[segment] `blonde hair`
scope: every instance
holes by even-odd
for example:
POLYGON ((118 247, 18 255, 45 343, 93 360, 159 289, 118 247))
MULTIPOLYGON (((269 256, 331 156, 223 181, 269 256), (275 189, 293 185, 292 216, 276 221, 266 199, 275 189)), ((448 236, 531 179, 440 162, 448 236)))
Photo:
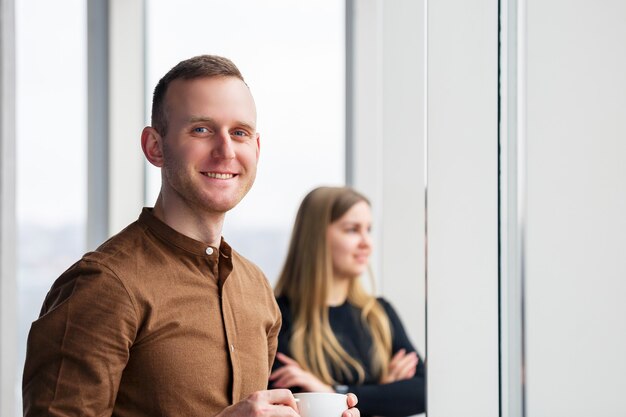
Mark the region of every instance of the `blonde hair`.
MULTIPOLYGON (((286 296, 289 301, 293 319, 293 327, 289 346, 294 359, 305 369, 327 384, 337 384, 332 374, 345 376, 347 380, 353 383, 362 383, 365 375, 363 366, 346 352, 336 338, 329 324, 327 300, 328 290, 333 279, 332 259, 326 236, 328 226, 339 219, 355 204, 362 201, 370 204, 367 198, 349 187, 320 187, 311 191, 303 200, 297 214, 285 263, 275 288, 276 297, 286 296), (356 378, 350 368, 356 371, 356 378)), ((384 310, 374 297, 364 290, 359 280, 351 280, 347 298, 350 303, 361 310, 361 318, 369 328, 373 339, 371 368, 375 377, 379 379, 386 375, 391 355, 391 333, 389 321, 384 310)))

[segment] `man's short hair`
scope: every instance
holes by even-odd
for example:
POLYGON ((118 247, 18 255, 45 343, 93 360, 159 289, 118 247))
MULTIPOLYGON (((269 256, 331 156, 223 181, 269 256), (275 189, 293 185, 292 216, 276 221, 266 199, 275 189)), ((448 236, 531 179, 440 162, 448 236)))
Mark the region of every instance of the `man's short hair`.
POLYGON ((245 82, 241 73, 234 63, 230 60, 221 56, 209 55, 200 55, 182 61, 175 66, 159 80, 154 90, 152 103, 151 124, 154 129, 162 136, 166 135, 168 127, 165 105, 165 97, 169 86, 171 82, 177 79, 191 80, 192 79, 208 77, 235 77, 245 82))

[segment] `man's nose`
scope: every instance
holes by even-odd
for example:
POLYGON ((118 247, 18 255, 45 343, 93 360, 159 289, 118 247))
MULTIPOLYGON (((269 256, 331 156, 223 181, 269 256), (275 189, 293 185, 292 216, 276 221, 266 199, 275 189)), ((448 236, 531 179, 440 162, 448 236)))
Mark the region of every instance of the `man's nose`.
POLYGON ((214 147, 211 153, 213 157, 223 159, 232 159, 235 157, 235 153, 232 139, 229 132, 226 130, 220 130, 214 137, 214 147))

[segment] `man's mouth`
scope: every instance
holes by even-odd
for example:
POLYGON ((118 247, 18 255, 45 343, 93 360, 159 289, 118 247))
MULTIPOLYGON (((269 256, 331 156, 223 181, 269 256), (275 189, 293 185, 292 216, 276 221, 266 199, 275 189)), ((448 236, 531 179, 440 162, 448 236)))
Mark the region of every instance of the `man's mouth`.
POLYGON ((202 172, 203 175, 209 177, 209 178, 220 179, 228 179, 233 178, 236 174, 226 173, 206 172, 202 172))

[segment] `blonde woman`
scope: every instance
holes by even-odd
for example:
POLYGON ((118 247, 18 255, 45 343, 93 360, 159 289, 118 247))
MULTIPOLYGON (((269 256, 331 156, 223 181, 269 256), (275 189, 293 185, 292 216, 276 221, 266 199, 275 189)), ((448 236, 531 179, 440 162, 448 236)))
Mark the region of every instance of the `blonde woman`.
POLYGON ((362 416, 404 416, 425 412, 425 373, 423 364, 408 338, 398 316, 390 304, 382 298, 375 298, 363 290, 359 278, 366 271, 372 248, 370 232, 372 218, 370 204, 366 197, 348 187, 321 187, 313 190, 303 200, 297 214, 286 261, 276 286, 275 291, 283 319, 276 359, 269 383, 273 388, 289 388, 295 391, 351 392, 357 394, 362 416))

